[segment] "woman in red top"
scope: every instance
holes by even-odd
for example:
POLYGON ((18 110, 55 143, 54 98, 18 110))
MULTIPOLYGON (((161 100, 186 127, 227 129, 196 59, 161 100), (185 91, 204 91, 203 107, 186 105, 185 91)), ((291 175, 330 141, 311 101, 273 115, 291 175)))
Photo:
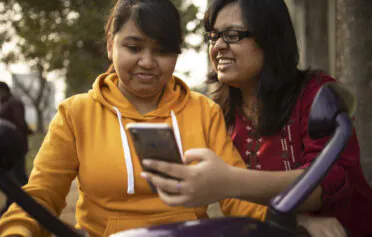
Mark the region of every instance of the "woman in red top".
MULTIPOLYGON (((212 151, 204 149, 189 150, 184 156, 188 163, 197 160, 202 162, 194 166, 181 166, 152 161, 144 163, 148 166, 183 180, 182 182, 164 179, 151 174, 143 174, 159 188, 159 195, 167 204, 191 206, 206 204, 228 197, 236 197, 263 204, 268 204, 269 200, 283 190, 303 173, 303 169, 309 166, 326 144, 328 139, 312 140, 308 136, 307 125, 310 108, 315 95, 322 85, 335 80, 325 74, 299 70, 297 66, 298 62, 298 52, 294 30, 285 3, 281 0, 259 1, 215 0, 206 13, 205 18, 206 38, 209 43, 209 54, 214 70, 209 77, 209 82, 215 84, 214 99, 220 104, 225 115, 227 129, 231 130, 232 138, 249 170, 239 169, 226 166, 212 151), (179 195, 170 195, 162 191, 175 192, 179 195)), ((300 207, 300 211, 311 213, 318 216, 335 217, 350 231, 353 237, 372 236, 372 192, 363 175, 360 165, 359 144, 354 130, 353 135, 338 161, 330 170, 322 182, 300 207)), ((225 128, 221 123, 221 130, 225 128)))

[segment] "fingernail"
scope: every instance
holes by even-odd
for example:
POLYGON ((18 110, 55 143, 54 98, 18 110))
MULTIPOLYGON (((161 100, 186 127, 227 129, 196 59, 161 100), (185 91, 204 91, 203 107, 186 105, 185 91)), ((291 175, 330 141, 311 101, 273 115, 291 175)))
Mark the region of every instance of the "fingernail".
POLYGON ((149 166, 151 163, 151 161, 149 160, 144 160, 142 161, 143 165, 149 166))
POLYGON ((147 179, 150 177, 146 174, 148 173, 142 172, 141 171, 140 175, 142 178, 147 179))

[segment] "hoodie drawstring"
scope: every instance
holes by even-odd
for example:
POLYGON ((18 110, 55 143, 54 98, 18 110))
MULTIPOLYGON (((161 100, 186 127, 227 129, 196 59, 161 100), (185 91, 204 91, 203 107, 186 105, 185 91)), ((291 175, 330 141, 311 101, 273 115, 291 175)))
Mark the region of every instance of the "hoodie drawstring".
POLYGON ((172 123, 173 129, 176 140, 179 150, 182 160, 183 158, 183 150, 182 146, 181 137, 177 120, 176 116, 173 110, 171 111, 172 123))
POLYGON ((129 194, 133 194, 135 193, 134 186, 134 173, 132 161, 128 139, 123 126, 121 116, 122 118, 120 111, 115 107, 113 107, 117 114, 118 121, 119 121, 122 144, 124 152, 124 156, 126 164, 127 170, 127 176, 128 182, 127 193, 129 194))
MULTIPOLYGON (((135 193, 134 186, 134 173, 131 154, 127 136, 124 127, 122 123, 122 116, 119 110, 115 107, 113 107, 117 114, 118 121, 120 126, 120 131, 122 143, 127 170, 127 174, 128 184, 127 193, 129 194, 133 194, 135 193)), ((181 154, 181 158, 183 159, 183 151, 180 132, 176 116, 173 110, 171 111, 172 123, 174 133, 180 154, 181 154)))

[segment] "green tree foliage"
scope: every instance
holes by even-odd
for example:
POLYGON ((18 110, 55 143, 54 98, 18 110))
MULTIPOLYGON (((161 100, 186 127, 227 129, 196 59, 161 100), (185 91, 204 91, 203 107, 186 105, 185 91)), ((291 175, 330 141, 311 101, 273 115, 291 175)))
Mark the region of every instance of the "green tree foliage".
MULTIPOLYGON (((0 0, 0 46, 7 41, 17 44, 17 50, 8 52, 0 52, 1 60, 6 63, 27 62, 33 70, 37 71, 44 75, 49 72, 57 71, 62 72, 65 77, 67 86, 66 96, 87 91, 91 86, 97 75, 105 71, 109 65, 106 55, 104 32, 104 26, 110 10, 114 3, 106 0, 0 0)), ((183 19, 182 27, 185 35, 196 33, 200 28, 200 20, 196 19, 198 8, 192 4, 185 4, 183 0, 172 0, 180 11, 183 19)), ((183 47, 190 47, 199 48, 185 43, 183 47)))

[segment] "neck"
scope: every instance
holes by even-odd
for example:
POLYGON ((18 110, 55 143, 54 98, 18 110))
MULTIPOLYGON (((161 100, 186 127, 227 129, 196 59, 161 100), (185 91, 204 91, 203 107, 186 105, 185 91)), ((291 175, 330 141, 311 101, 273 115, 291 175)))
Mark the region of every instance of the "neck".
POLYGON ((256 83, 250 83, 250 84, 240 88, 241 93, 242 97, 242 108, 241 106, 242 111, 246 117, 251 119, 253 123, 257 123, 258 109, 258 103, 256 91, 256 83))
POLYGON ((245 86, 240 87, 240 89, 242 97, 242 104, 244 105, 248 105, 253 103, 255 104, 257 103, 256 92, 257 84, 256 82, 252 82, 248 84, 243 85, 245 86))
POLYGON ((147 97, 140 97, 128 92, 123 85, 122 85, 119 81, 118 86, 119 89, 122 93, 128 100, 137 110, 139 112, 143 115, 148 113, 156 109, 157 109, 158 104, 163 93, 163 91, 153 96, 147 97))

